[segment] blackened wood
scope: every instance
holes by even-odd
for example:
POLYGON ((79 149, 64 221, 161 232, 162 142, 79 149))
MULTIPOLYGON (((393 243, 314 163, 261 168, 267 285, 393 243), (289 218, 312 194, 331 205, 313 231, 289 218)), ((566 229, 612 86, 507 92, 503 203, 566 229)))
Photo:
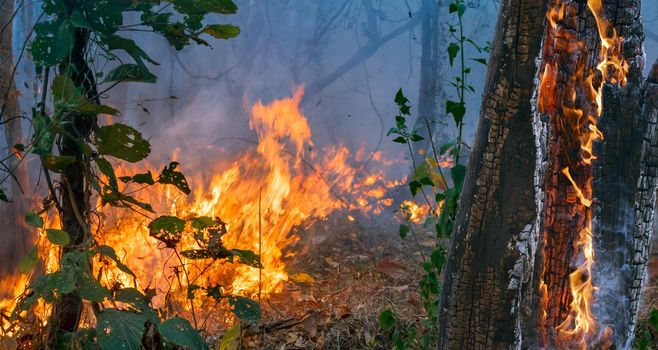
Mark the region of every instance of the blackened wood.
POLYGON ((500 12, 489 65, 480 119, 466 178, 452 244, 449 254, 441 300, 442 309, 440 319, 441 349, 507 349, 521 344, 528 328, 525 323, 534 310, 527 298, 532 299, 534 255, 538 223, 535 172, 537 154, 533 126, 532 98, 536 68, 535 63, 540 50, 546 7, 545 0, 506 0, 501 2, 500 12))

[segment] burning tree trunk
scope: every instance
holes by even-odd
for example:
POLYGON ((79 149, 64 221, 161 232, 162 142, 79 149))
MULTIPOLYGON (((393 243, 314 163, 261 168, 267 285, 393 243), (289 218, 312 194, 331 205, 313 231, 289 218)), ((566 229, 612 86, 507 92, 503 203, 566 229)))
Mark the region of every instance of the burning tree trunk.
POLYGON ((483 349, 506 348, 520 341, 525 323, 533 308, 521 309, 519 305, 533 305, 531 292, 538 220, 535 189, 539 184, 535 178, 535 142, 531 101, 536 68, 535 63, 542 44, 536 39, 542 37, 546 0, 507 0, 502 2, 489 65, 479 125, 472 152, 446 271, 441 304, 443 310, 440 324, 443 349, 483 349))
MULTIPOLYGON (((639 0, 600 1, 550 0, 539 73, 535 128, 524 109, 506 102, 498 103, 498 113, 489 112, 489 105, 499 90, 486 89, 478 137, 466 184, 447 273, 443 299, 444 315, 444 347, 487 347, 598 348, 627 347, 631 341, 647 262, 656 198, 658 147, 656 100, 656 71, 642 87, 643 39, 639 0), (530 128, 537 146, 532 150, 520 147, 517 154, 498 151, 511 140, 522 143, 525 133, 518 140, 511 137, 530 128), (513 129, 503 127, 492 136, 494 122, 518 120, 513 129), (513 179, 505 179, 505 170, 514 172, 513 179)), ((488 84, 508 85, 507 76, 492 76, 500 62, 492 61, 488 84)), ((498 37, 511 38, 506 32, 505 14, 510 8, 502 8, 498 37)), ((526 34, 538 39, 543 34, 535 32, 526 34)))

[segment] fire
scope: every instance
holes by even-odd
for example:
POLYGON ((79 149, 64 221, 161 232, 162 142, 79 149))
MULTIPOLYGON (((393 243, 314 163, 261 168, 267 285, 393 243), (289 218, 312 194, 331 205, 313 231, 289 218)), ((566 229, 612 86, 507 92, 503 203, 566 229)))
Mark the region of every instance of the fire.
MULTIPOLYGON (((127 263, 136 273, 143 286, 158 289, 162 295, 171 294, 181 296, 188 283, 203 286, 221 285, 222 292, 258 298, 282 291, 284 282, 288 280, 285 259, 295 255, 286 249, 300 238, 295 234, 337 210, 361 209, 375 213, 390 201, 385 197, 388 185, 381 172, 360 177, 358 168, 350 165, 352 154, 345 146, 325 148, 322 154, 308 150, 312 143, 310 126, 298 106, 304 93, 300 87, 293 96, 265 104, 258 102, 253 106, 250 126, 258 135, 258 145, 227 166, 223 164, 209 166, 207 170, 215 174, 209 181, 203 179, 203 173, 188 178, 192 188, 196 189, 191 198, 181 196, 170 187, 149 196, 149 203, 161 201, 159 214, 183 217, 206 216, 219 218, 227 222, 228 231, 221 240, 228 249, 248 249, 260 254, 263 270, 244 265, 218 263, 212 266, 173 255, 170 249, 161 250, 148 234, 148 220, 135 215, 126 216, 125 210, 111 216, 112 226, 105 229, 102 241, 129 257, 137 257, 127 263), (186 277, 180 268, 181 264, 190 268, 186 277), (347 190, 354 190, 358 195, 351 200, 347 190), (126 240, 127 232, 131 238, 126 240)), ((119 271, 105 271, 108 283, 132 284, 130 278, 119 271)), ((183 297, 175 297, 175 301, 188 312, 192 311, 183 297)), ((161 306, 171 301, 159 297, 153 300, 161 306)), ((194 239, 181 242, 185 246, 194 246, 194 239)), ((196 312, 203 306, 200 300, 196 312)))
MULTIPOLYGON (((596 68, 588 69, 586 60, 585 45, 567 28, 565 22, 569 12, 579 5, 567 0, 552 0, 547 16, 549 23, 545 53, 552 57, 544 64, 539 89, 538 105, 540 112, 551 116, 553 125, 561 140, 557 165, 563 162, 561 172, 570 183, 573 193, 566 193, 566 202, 574 218, 578 216, 584 219, 581 227, 573 227, 574 232, 557 232, 566 236, 574 234, 575 270, 569 275, 570 302, 567 316, 555 328, 556 346, 587 349, 592 341, 602 343, 599 327, 591 309, 596 288, 592 282, 592 268, 595 262, 592 228, 592 164, 596 159, 593 153, 593 145, 596 140, 603 140, 604 135, 597 127, 597 120, 603 111, 602 91, 604 83, 625 86, 628 66, 621 52, 623 38, 617 35, 615 29, 605 16, 602 0, 588 0, 587 5, 596 20, 601 46, 596 68), (559 66, 566 63, 566 71, 572 71, 566 85, 558 86, 559 66)), ((541 280, 542 300, 542 323, 546 322, 548 315, 548 281, 541 280)))
MULTIPOLYGON (((345 217, 352 221, 357 211, 363 215, 377 214, 394 202, 387 194, 388 189, 399 185, 401 181, 387 181, 384 172, 387 161, 392 167, 398 164, 383 158, 381 152, 370 155, 363 149, 353 153, 346 147, 341 145, 315 150, 310 127, 299 106, 303 95, 303 88, 298 88, 292 96, 266 104, 259 101, 252 106, 249 126, 258 136, 257 146, 248 149, 229 161, 208 163, 205 169, 183 170, 194 193, 186 196, 171 186, 157 186, 146 189, 134 184, 126 184, 122 191, 151 204, 157 214, 147 214, 121 208, 103 207, 99 199, 97 208, 102 218, 92 228, 98 242, 113 247, 119 258, 136 274, 135 278, 123 272, 110 262, 94 261, 95 274, 108 289, 134 287, 144 291, 155 291, 153 306, 188 318, 198 327, 219 328, 233 321, 232 317, 207 302, 198 288, 191 299, 187 287, 218 288, 221 293, 239 295, 264 300, 271 294, 282 292, 287 279, 286 260, 296 255, 288 248, 299 239, 299 233, 338 210, 345 212, 345 217), (227 249, 251 250, 260 256, 263 269, 220 261, 187 259, 178 252, 196 247, 195 238, 190 234, 183 237, 176 252, 149 236, 148 223, 160 215, 175 215, 182 218, 205 216, 225 220, 227 232, 220 238, 227 249), (368 158, 382 166, 376 172, 367 172, 357 165, 368 158)), ((15 288, 0 299, 0 309, 11 312, 17 297, 25 290, 29 277, 21 274, 15 288)), ((40 258, 46 258, 47 272, 57 269, 57 251, 43 239, 39 239, 40 258)), ((129 165, 118 168, 125 176, 161 167, 157 165, 145 164, 141 166, 129 165)), ((49 312, 45 309, 37 312, 44 323, 49 312)), ((4 323, 0 335, 8 333, 4 323)), ((45 226, 54 228, 56 220, 45 226)))
POLYGON ((409 200, 405 200, 400 206, 401 211, 407 220, 414 223, 420 223, 425 217, 427 215, 428 209, 426 206, 419 205, 409 200))

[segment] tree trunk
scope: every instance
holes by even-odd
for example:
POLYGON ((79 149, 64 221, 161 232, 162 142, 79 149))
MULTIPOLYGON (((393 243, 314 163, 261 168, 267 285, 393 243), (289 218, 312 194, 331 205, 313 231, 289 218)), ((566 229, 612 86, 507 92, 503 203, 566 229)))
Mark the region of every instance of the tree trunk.
MULTIPOLYGON (((7 0, 0 3, 0 32, 2 33, 0 37, 0 99, 1 103, 0 114, 9 152, 11 154, 13 146, 17 144, 24 144, 23 135, 21 124, 20 111, 18 105, 18 96, 14 81, 13 45, 12 44, 13 34, 12 21, 14 13, 14 0, 7 0)), ((24 193, 27 188, 28 182, 28 175, 26 165, 22 163, 18 157, 10 157, 6 165, 13 174, 12 189, 12 195, 18 196, 24 193)))
POLYGON ((429 132, 432 132, 435 140, 445 141, 445 135, 439 135, 444 128, 439 119, 440 111, 439 104, 442 93, 441 86, 442 74, 439 63, 439 47, 444 36, 443 28, 440 23, 440 4, 435 0, 423 0, 421 14, 421 51, 419 100, 417 118, 413 127, 424 140, 413 144, 414 156, 418 165, 424 162, 424 156, 418 154, 420 150, 427 151, 429 146, 430 138, 429 132))
MULTIPOLYGON (((70 235, 70 243, 63 248, 63 254, 80 249, 85 241, 89 239, 89 223, 88 216, 90 208, 89 201, 90 194, 85 185, 88 174, 89 161, 77 144, 88 140, 92 131, 97 127, 97 118, 86 115, 71 113, 67 113, 63 122, 64 134, 61 141, 61 156, 74 156, 77 160, 68 166, 62 175, 63 192, 60 201, 62 209, 60 213, 63 229, 70 235)), ((75 29, 75 40, 70 57, 64 60, 60 66, 61 74, 69 74, 76 87, 81 88, 85 97, 98 104, 100 103, 94 74, 85 59, 90 34, 84 29, 75 29)), ((67 294, 56 300, 51 316, 49 324, 51 328, 49 343, 53 344, 61 332, 76 332, 82 311, 82 299, 74 294, 67 294)), ((76 0, 66 0, 66 5, 69 13, 78 5, 76 0)))
POLYGON ((443 348, 628 348, 632 340, 646 268, 653 225, 658 179, 658 64, 646 83, 642 82, 643 59, 642 44, 644 37, 641 21, 639 0, 605 1, 602 9, 597 9, 597 1, 550 0, 546 9, 539 2, 507 1, 502 8, 492 57, 500 59, 491 61, 479 128, 466 182, 445 278, 442 321, 443 348), (527 45, 515 45, 511 39, 544 37, 538 80, 537 113, 531 113, 527 92, 533 85, 519 78, 535 69, 531 64, 511 72, 500 64, 511 56, 501 53, 500 39, 515 52, 527 45), (506 14, 530 3, 539 11, 532 24, 540 23, 545 13, 549 18, 544 31, 520 33, 518 28, 505 22, 506 14), (503 72, 526 84, 520 99, 509 97, 493 104, 500 92, 511 93, 508 75, 491 73, 503 72), (517 153, 504 151, 506 146, 515 149, 517 153), (602 40, 606 40, 606 50, 602 52, 602 40))
POLYGON ((526 327, 526 323, 534 319, 532 304, 536 303, 533 287, 534 258, 539 226, 537 196, 539 184, 535 172, 537 158, 533 125, 533 115, 531 102, 536 69, 535 62, 540 51, 543 26, 547 0, 506 0, 502 2, 490 59, 480 119, 461 199, 461 203, 446 268, 441 301, 442 310, 440 322, 441 349, 506 349, 521 343, 527 332, 532 332, 534 327, 526 327))

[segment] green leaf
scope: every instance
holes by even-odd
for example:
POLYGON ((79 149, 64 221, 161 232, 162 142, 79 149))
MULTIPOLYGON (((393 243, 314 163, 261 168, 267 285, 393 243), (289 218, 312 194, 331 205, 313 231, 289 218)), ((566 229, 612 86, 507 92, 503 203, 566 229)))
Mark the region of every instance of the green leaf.
POLYGON ((482 58, 474 58, 476 59, 471 59, 474 61, 482 64, 486 66, 487 64, 487 63, 486 59, 482 58))
POLYGON ((231 307, 231 311, 241 320, 245 322, 253 323, 259 321, 261 314, 261 310, 259 304, 255 301, 244 297, 238 296, 229 296, 228 299, 231 307))
POLYGON ((407 142, 406 138, 402 137, 404 136, 400 136, 398 137, 394 139, 393 138, 393 142, 404 144, 408 143, 407 142))
POLYGON ((192 223, 192 228, 196 229, 197 230, 201 230, 213 227, 219 226, 220 224, 219 222, 210 217, 202 216, 204 217, 198 217, 191 219, 192 223))
POLYGON ((462 122, 466 111, 465 106, 463 103, 449 100, 446 103, 446 113, 452 114, 456 125, 460 125, 462 122))
POLYGON ((415 133, 414 132, 411 136, 411 141, 416 142, 418 142, 423 140, 425 139, 421 136, 415 133))
POLYGON ((449 5, 449 12, 451 13, 458 12, 458 16, 461 18, 466 10, 466 5, 460 0, 449 5))
POLYGON ((34 63, 40 67, 46 67, 53 66, 58 64, 68 57, 73 46, 74 38, 73 28, 71 24, 68 20, 54 20, 37 23, 34 27, 35 36, 30 49, 34 63))
POLYGON ((401 239, 405 239, 410 231, 410 227, 406 225, 402 224, 399 227, 399 234, 401 238, 401 239))
POLYGON ((111 115, 115 116, 121 113, 116 109, 106 105, 101 105, 89 102, 81 104, 77 107, 78 111, 84 114, 93 115, 102 114, 111 115))
POLYGON ((218 350, 238 350, 240 345, 241 333, 241 324, 237 323, 226 332, 223 336, 218 350))
POLYGON ((108 73, 104 81, 105 82, 115 82, 119 81, 126 82, 135 82, 154 83, 157 81, 157 77, 148 70, 145 66, 137 64, 124 64, 117 67, 108 73))
POLYGON ((445 143, 440 147, 439 152, 440 155, 444 155, 449 149, 453 147, 456 143, 455 141, 450 141, 445 143))
POLYGON ((54 77, 51 88, 51 92, 53 99, 56 103, 77 103, 82 98, 79 92, 74 83, 69 77, 62 75, 54 77))
POLYGON ((184 231, 186 222, 184 220, 174 216, 160 216, 148 225, 150 235, 164 243, 169 248, 174 248, 177 243, 181 240, 181 233, 184 231))
POLYGON ((229 251, 235 256, 239 258, 240 263, 253 267, 258 268, 263 268, 260 259, 259 255, 249 250, 245 250, 233 249, 229 251))
POLYGON ((67 156, 47 155, 42 157, 42 161, 45 167, 49 170, 57 173, 61 173, 65 171, 68 166, 76 161, 76 157, 67 155, 67 156))
POLYGON ((137 350, 141 350, 141 341, 144 330, 144 325, 147 320, 145 316, 125 311, 114 309, 105 309, 98 315, 96 328, 98 336, 98 345, 103 350, 113 350, 118 349, 137 350))
POLYGON ((240 32, 240 28, 236 26, 228 24, 216 24, 212 25, 207 25, 201 32, 206 33, 216 38, 221 39, 229 39, 238 36, 240 32))
POLYGON ((454 60, 460 50, 460 46, 456 43, 455 44, 454 42, 449 44, 447 51, 449 55, 449 58, 450 66, 453 66, 454 60))
POLYGON ((399 89, 395 96, 394 102, 399 106, 402 106, 406 105, 409 101, 405 96, 403 93, 402 89, 399 89))
POLYGON ((389 309, 385 309, 387 310, 382 311, 379 316, 379 324, 383 331, 387 331, 391 329, 395 324, 397 322, 396 319, 395 314, 389 309))
POLYGON ((412 181, 410 182, 409 183, 409 187, 412 194, 412 196, 416 196, 416 195, 420 189, 421 189, 422 185, 419 181, 412 181))
POLYGON ((153 179, 151 171, 147 171, 147 173, 136 174, 132 176, 125 176, 118 178, 123 182, 133 182, 139 184, 144 184, 153 185, 155 184, 155 180, 153 179))
POLYGON ((110 291, 103 287, 100 282, 95 279, 90 277, 86 274, 83 274, 79 279, 79 284, 77 288, 77 294, 83 299, 88 300, 94 302, 103 302, 107 298, 111 297, 110 291))
POLYGON ((199 334, 186 319, 178 318, 172 318, 163 322, 158 328, 160 334, 166 342, 173 344, 177 346, 192 350, 199 350, 208 349, 207 345, 199 334))
POLYGON ((185 177, 182 173, 175 170, 179 166, 179 162, 172 162, 163 169, 159 177, 157 182, 163 184, 169 184, 173 185, 186 194, 190 194, 191 190, 185 177))
POLYGON ((64 246, 69 244, 70 242, 70 238, 69 234, 65 231, 57 229, 46 229, 46 234, 47 238, 52 244, 57 245, 64 246))
POLYGON ((25 219, 26 223, 34 227, 38 228, 42 228, 43 226, 43 220, 41 216, 37 214, 32 212, 29 212, 25 214, 25 219))
POLYGON ((53 128, 51 119, 47 116, 36 112, 36 109, 33 109, 32 124, 33 122, 34 132, 32 138, 33 146, 32 153, 42 156, 48 155, 52 153, 52 148, 55 137, 55 134, 52 130, 53 128))
POLYGON ((140 132, 133 128, 127 125, 118 123, 100 127, 96 132, 94 137, 97 149, 100 154, 108 155, 134 163, 144 159, 151 153, 151 146, 149 142, 143 138, 140 132))
POLYGON ((0 188, 0 202, 10 202, 6 194, 2 188, 0 188))
POLYGON ((106 245, 102 245, 98 247, 97 252, 99 255, 107 257, 114 261, 117 267, 121 271, 134 277, 136 277, 134 273, 124 264, 121 261, 118 257, 115 251, 112 247, 106 245))
POLYGON ((463 165, 459 164, 451 168, 451 174, 454 185, 458 192, 461 192, 463 187, 465 175, 466 175, 466 167, 463 165))
POLYGON ((36 247, 33 247, 21 260, 19 263, 19 271, 24 274, 28 274, 36 265, 38 261, 38 251, 36 247))
POLYGON ((430 258, 431 263, 434 268, 439 271, 442 271, 446 260, 446 256, 445 251, 441 248, 439 248, 432 251, 430 258))
POLYGON ((139 65, 144 65, 144 60, 148 62, 155 65, 160 65, 156 61, 152 60, 133 40, 121 37, 117 35, 111 35, 104 39, 104 42, 108 45, 108 50, 112 51, 115 50, 122 50, 129 54, 139 65))
POLYGON ((145 316, 146 316, 150 323, 157 325, 160 324, 160 320, 158 316, 154 310, 150 307, 149 301, 146 296, 134 288, 123 288, 116 291, 114 296, 114 300, 120 302, 128 304, 133 308, 138 311, 145 316))
POLYGON ((97 158, 96 161, 98 167, 102 174, 106 176, 108 179, 110 187, 114 192, 119 192, 117 179, 113 168, 109 161, 103 158, 97 158))

